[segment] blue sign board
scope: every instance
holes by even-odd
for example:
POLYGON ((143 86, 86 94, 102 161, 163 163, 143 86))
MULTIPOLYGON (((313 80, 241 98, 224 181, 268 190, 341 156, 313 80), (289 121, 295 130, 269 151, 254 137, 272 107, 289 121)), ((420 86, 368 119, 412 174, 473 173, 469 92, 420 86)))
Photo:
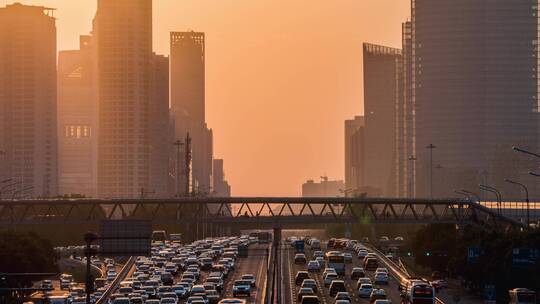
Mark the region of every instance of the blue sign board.
POLYGON ((512 265, 515 267, 525 268, 530 267, 535 265, 536 261, 540 256, 540 252, 539 249, 525 248, 513 248, 512 255, 512 265))
POLYGON ((475 263, 480 255, 481 251, 479 247, 469 247, 468 249, 467 262, 470 263, 475 263))
POLYGON ((496 299, 496 290, 494 285, 485 285, 484 292, 484 297, 485 303, 495 303, 496 299))

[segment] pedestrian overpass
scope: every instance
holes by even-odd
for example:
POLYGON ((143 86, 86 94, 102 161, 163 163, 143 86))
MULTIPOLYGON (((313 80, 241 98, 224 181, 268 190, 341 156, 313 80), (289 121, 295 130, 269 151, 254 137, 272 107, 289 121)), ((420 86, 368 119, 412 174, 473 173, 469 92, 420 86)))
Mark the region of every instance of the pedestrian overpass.
POLYGON ((276 228, 307 228, 320 227, 325 224, 428 224, 433 223, 467 225, 472 225, 488 230, 504 231, 524 228, 526 225, 502 214, 493 209, 468 199, 420 199, 386 198, 302 197, 229 197, 225 198, 209 197, 167 199, 50 199, 4 200, 0 201, 0 226, 33 225, 47 225, 56 224, 67 225, 96 224, 105 219, 140 219, 167 224, 211 224, 221 226, 235 225, 257 229, 276 228))

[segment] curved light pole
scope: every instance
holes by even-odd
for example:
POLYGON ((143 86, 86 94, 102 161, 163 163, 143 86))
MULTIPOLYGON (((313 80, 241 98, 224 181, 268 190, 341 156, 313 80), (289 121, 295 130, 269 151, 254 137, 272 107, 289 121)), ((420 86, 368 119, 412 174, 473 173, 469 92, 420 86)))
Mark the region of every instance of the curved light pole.
POLYGON ((523 153, 526 154, 537 157, 538 158, 540 158, 540 155, 536 153, 520 148, 516 146, 513 146, 512 149, 513 150, 517 152, 523 153))
POLYGON ((462 190, 454 190, 454 192, 460 195, 465 196, 469 201, 470 199, 470 195, 462 190))
POLYGON ((506 182, 517 185, 523 188, 525 192, 526 196, 527 212, 527 225, 529 228, 530 224, 530 205, 528 188, 523 184, 509 179, 505 179, 505 183, 506 182))
POLYGON ((496 188, 489 186, 481 184, 479 184, 479 188, 485 191, 487 191, 495 194, 497 198, 497 207, 499 215, 503 214, 502 213, 501 207, 502 203, 502 196, 501 194, 496 188))
POLYGON ((2 198, 2 194, 4 191, 5 190, 13 186, 14 186, 24 183, 21 181, 16 181, 16 182, 6 185, 1 188, 0 189, 0 201, 2 198))
POLYGON ((528 174, 532 176, 539 177, 540 177, 540 174, 532 171, 529 171, 528 174))
POLYGON ((477 200, 478 204, 481 201, 479 195, 476 194, 476 193, 466 190, 462 189, 461 192, 474 196, 477 200))
POLYGON ((25 192, 33 189, 35 187, 31 186, 28 186, 28 187, 21 189, 18 190, 13 192, 12 199, 13 200, 14 200, 16 195, 20 193, 24 193, 25 192))

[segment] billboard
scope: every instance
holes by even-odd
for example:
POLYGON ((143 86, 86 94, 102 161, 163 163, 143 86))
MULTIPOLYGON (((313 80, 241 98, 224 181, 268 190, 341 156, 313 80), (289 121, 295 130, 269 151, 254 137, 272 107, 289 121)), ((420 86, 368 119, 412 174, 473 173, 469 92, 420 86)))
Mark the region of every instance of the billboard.
POLYGON ((100 246, 100 255, 105 256, 149 256, 151 251, 151 247, 152 225, 151 221, 145 220, 104 220, 100 222, 100 232, 99 236, 100 246))

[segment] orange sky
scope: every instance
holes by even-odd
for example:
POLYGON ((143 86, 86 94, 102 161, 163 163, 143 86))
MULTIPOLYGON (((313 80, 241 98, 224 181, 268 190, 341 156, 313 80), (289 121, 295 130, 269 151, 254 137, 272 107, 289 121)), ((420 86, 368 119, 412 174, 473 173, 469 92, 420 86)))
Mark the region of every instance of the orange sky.
MULTIPOLYGON (((363 112, 362 67, 362 42, 371 42, 396 47, 401 46, 401 23, 409 17, 409 0, 154 0, 154 49, 161 54, 169 54, 169 31, 193 30, 206 32, 207 70, 206 89, 207 93, 206 106, 208 124, 214 131, 215 157, 225 159, 226 174, 235 195, 300 195, 302 183, 308 178, 317 179, 325 173, 330 177, 342 179, 344 174, 343 121, 363 112)), ((73 49, 78 46, 78 36, 89 32, 97 0, 19 0, 23 4, 44 5, 57 8, 58 50, 73 49)), ((0 7, 15 1, 0 0, 0 7)))

